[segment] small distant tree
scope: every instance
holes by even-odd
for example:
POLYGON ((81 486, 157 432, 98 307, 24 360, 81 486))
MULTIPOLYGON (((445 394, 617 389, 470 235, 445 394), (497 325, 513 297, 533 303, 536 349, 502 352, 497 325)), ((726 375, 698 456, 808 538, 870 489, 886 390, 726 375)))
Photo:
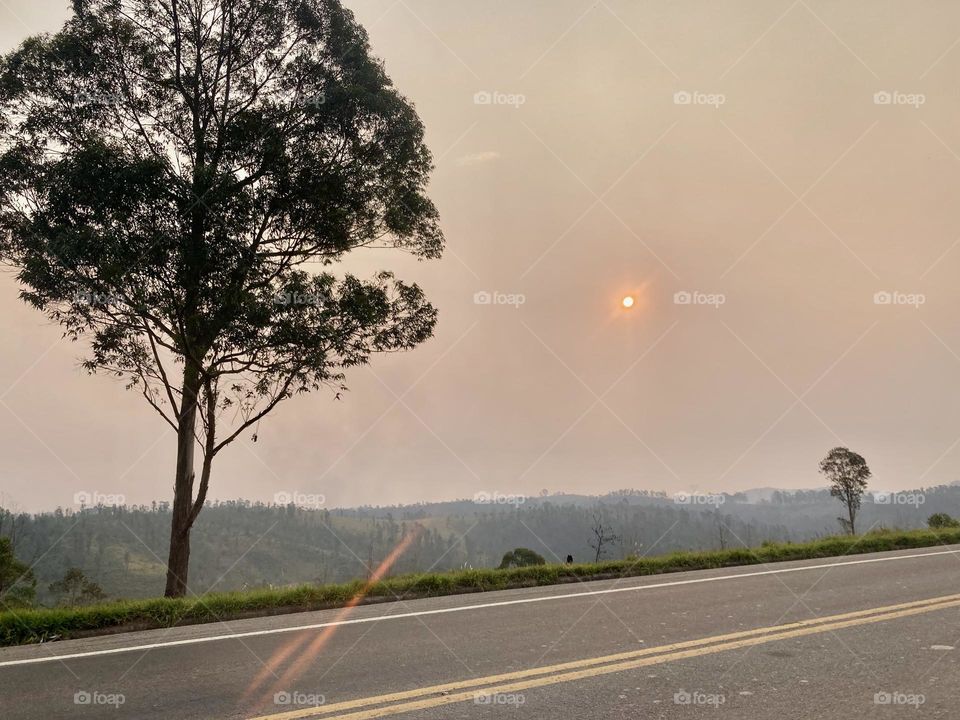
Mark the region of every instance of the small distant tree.
POLYGON ((930 516, 927 521, 928 527, 932 529, 941 529, 956 528, 960 527, 960 521, 959 521, 946 513, 935 513, 930 516))
POLYGON ((831 483, 830 494, 840 500, 846 508, 847 517, 837 518, 841 525, 851 535, 855 534, 855 522, 857 513, 861 505, 862 496, 867 487, 867 482, 872 474, 864 458, 860 455, 844 447, 835 447, 820 463, 819 470, 831 483))
POLYGON ((520 547, 508 552, 504 554, 499 569, 504 569, 514 567, 522 567, 545 564, 545 559, 540 555, 534 551, 527 548, 520 547))
POLYGON ((604 524, 602 516, 598 513, 593 513, 593 522, 591 527, 592 539, 589 544, 591 548, 595 550, 595 558, 594 562, 599 562, 600 558, 605 552, 605 547, 620 541, 620 536, 615 534, 612 527, 604 524))
MULTIPOLYGON (((16 547, 17 537, 24 527, 28 518, 27 514, 19 511, 15 506, 7 507, 0 506, 0 536, 9 538, 12 549, 16 547)), ((0 492, 0 500, 3 500, 3 496, 0 492)))
POLYGON ((714 508, 714 519, 719 538, 720 549, 725 550, 727 546, 726 538, 724 533, 725 525, 718 508, 714 508))
POLYGON ((57 596, 60 604, 70 606, 82 605, 102 600, 106 597, 100 585, 92 581, 85 576, 81 569, 73 567, 67 570, 62 579, 50 584, 49 590, 57 596))
POLYGON ((7 537, 0 537, 0 609, 27 607, 33 604, 35 599, 36 580, 30 568, 25 564, 17 560, 14 555, 12 541, 7 537))

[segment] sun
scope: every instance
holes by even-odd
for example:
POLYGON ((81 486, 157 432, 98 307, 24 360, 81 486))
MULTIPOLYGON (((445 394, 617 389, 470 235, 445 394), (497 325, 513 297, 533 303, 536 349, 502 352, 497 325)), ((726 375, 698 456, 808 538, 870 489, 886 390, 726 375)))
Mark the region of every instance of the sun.
POLYGON ((628 295, 623 297, 621 303, 624 308, 628 309, 633 307, 635 303, 635 297, 628 295))

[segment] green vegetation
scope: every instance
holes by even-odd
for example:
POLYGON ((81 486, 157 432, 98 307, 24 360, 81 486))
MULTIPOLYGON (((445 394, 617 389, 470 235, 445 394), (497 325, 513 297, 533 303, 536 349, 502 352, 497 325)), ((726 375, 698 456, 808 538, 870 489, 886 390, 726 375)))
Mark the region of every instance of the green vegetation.
POLYGON ((960 521, 959 521, 946 513, 935 513, 929 517, 927 521, 929 528, 934 529, 960 528, 960 521))
MULTIPOLYGON (((826 489, 795 492, 773 491, 768 499, 726 495, 721 505, 680 504, 662 494, 625 491, 605 496, 555 496, 531 499, 519 508, 485 505, 466 500, 406 506, 316 509, 258 504, 243 500, 208 503, 191 534, 191 595, 300 585, 329 585, 366 577, 411 533, 416 537, 391 568, 394 576, 433 570, 443 572, 468 567, 498 567, 506 550, 530 546, 551 563, 560 563, 569 555, 578 562, 596 561, 596 516, 622 540, 604 544, 602 560, 618 560, 654 549, 655 553, 757 546, 762 541, 799 542, 836 533, 837 500, 826 489)), ((147 506, 100 507, 35 514, 0 512, 0 537, 10 536, 16 560, 31 568, 36 580, 35 606, 52 607, 62 601, 49 587, 77 567, 112 599, 149 599, 164 593, 171 509, 168 502, 147 506)), ((926 528, 931 512, 946 513, 960 519, 960 485, 910 490, 910 494, 926 500, 915 505, 876 503, 868 492, 857 515, 857 526, 863 530, 881 526, 914 529, 926 528)))
POLYGON ((106 596, 99 584, 89 580, 79 568, 74 567, 68 569, 62 579, 50 584, 49 590, 58 596, 60 605, 73 607, 105 600, 106 596))
POLYGON ((0 259, 17 270, 21 299, 59 324, 72 340, 90 340, 83 368, 121 379, 145 399, 178 436, 165 595, 178 598, 187 594, 191 530, 205 504, 216 456, 249 429, 252 434, 281 401, 326 388, 339 400, 349 371, 380 353, 410 350, 431 337, 438 313, 416 284, 404 283, 385 270, 363 280, 337 264, 354 250, 392 248, 421 259, 439 258, 445 244, 436 208, 425 192, 433 165, 418 112, 394 86, 370 48, 366 31, 338 0, 236 0, 219 9, 165 10, 156 3, 78 0, 74 14, 57 33, 33 36, 0 60, 0 259))
POLYGON ((285 588, 211 594, 193 598, 164 598, 116 602, 73 608, 9 610, 0 613, 0 645, 15 645, 122 630, 132 630, 217 621, 240 617, 321 609, 340 606, 361 593, 372 602, 575 582, 585 580, 638 576, 885 551, 960 543, 960 529, 941 530, 877 531, 858 537, 836 536, 805 543, 764 543, 761 547, 698 552, 681 552, 655 557, 645 557, 586 564, 548 564, 506 569, 473 569, 431 574, 412 574, 388 578, 365 587, 364 581, 326 585, 304 585, 285 588))
POLYGON ((862 456, 844 447, 837 447, 832 449, 819 465, 820 472, 825 475, 830 482, 830 494, 840 500, 847 510, 847 517, 836 518, 842 526, 851 536, 856 534, 856 517, 861 507, 863 496, 872 473, 862 456))
POLYGON ((27 565, 17 560, 14 555, 12 543, 9 537, 0 537, 0 610, 7 608, 30 607, 35 600, 36 590, 36 581, 34 575, 27 565))
POLYGON ((530 549, 520 547, 508 552, 504 554, 498 569, 503 569, 525 567, 536 565, 545 565, 545 560, 541 555, 530 549))

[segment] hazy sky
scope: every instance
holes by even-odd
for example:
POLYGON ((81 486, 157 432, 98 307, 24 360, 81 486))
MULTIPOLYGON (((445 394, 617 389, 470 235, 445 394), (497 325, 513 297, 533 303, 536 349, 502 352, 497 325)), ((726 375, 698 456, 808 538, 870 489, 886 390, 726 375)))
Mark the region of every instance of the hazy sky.
MULTIPOLYGON (((479 491, 532 494, 542 489, 595 492, 628 487, 677 491, 820 486, 816 463, 833 445, 847 444, 868 458, 878 489, 931 485, 960 479, 960 283, 960 89, 960 5, 954 2, 823 1, 667 2, 540 0, 348 0, 397 86, 418 106, 437 165, 432 188, 449 244, 444 260, 420 264, 386 251, 362 256, 363 268, 385 267, 422 284, 441 312, 436 338, 412 353, 381 358, 348 376, 351 391, 338 403, 325 393, 291 399, 261 425, 257 444, 244 437, 217 460, 210 496, 270 499, 280 490, 324 494, 330 506, 467 497, 479 491), (482 291, 522 296, 523 304, 477 304, 474 294, 482 291), (619 305, 627 293, 638 297, 632 310, 619 305)), ((77 365, 84 348, 60 340, 60 331, 18 300, 11 275, 0 277, 0 323, 0 492, 28 511, 72 505, 75 492, 123 493, 129 503, 172 498, 174 436, 141 399, 111 379, 87 377, 77 365)), ((53 0, 0 0, 0 45, 5 52, 32 33, 55 30, 67 15, 67 3, 53 0)))

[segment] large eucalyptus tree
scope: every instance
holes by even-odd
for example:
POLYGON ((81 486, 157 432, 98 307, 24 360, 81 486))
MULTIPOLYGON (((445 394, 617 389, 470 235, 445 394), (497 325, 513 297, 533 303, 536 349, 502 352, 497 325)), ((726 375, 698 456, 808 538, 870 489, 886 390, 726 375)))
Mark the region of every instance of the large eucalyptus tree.
POLYGON ((372 353, 411 348, 431 336, 437 315, 418 286, 401 282, 385 271, 365 281, 335 269, 345 253, 370 246, 399 248, 422 258, 439 257, 443 244, 437 213, 424 191, 432 165, 420 119, 370 52, 367 34, 338 0, 74 0, 72 16, 57 34, 33 37, 0 60, 0 249, 5 260, 16 265, 24 299, 62 324, 70 337, 90 340, 86 368, 124 377, 175 430, 177 438, 173 507, 166 595, 181 596, 187 590, 190 531, 207 495, 214 457, 285 398, 325 386, 341 388, 345 368, 366 363, 372 353), (195 448, 200 448, 199 481, 195 482, 195 448))

